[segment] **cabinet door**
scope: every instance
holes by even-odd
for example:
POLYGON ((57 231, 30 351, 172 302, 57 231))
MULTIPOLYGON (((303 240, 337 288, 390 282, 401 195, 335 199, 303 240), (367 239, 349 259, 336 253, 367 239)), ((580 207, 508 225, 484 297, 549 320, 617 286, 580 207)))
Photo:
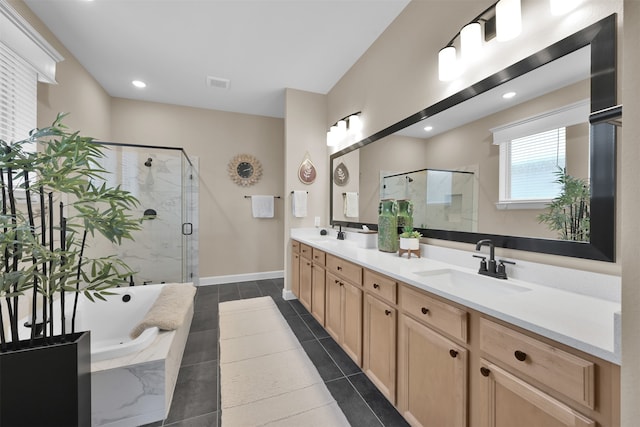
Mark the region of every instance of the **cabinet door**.
POLYGON ((342 339, 340 343, 347 354, 356 362, 358 366, 362 367, 362 290, 359 288, 347 282, 342 282, 342 316, 343 320, 342 325, 342 339))
POLYGON ((291 276, 292 284, 291 289, 294 295, 299 298, 300 294, 300 255, 297 253, 292 253, 292 266, 291 270, 292 272, 291 276))
POLYGON ((405 315, 401 315, 399 320, 400 324, 398 346, 398 409, 412 426, 435 426, 462 427, 467 425, 467 351, 438 333, 405 315))
POLYGON ((311 312, 312 314, 320 324, 324 326, 325 322, 325 269, 314 262, 312 273, 312 285, 311 308, 311 312))
POLYGON ((562 403, 524 381, 516 377, 493 364, 483 361, 480 374, 484 380, 481 396, 482 400, 482 427, 536 427, 540 426, 549 427, 595 427, 596 423, 562 403))
POLYGON ((364 321, 363 338, 363 370, 372 381, 387 398, 391 403, 395 404, 396 390, 396 326, 397 310, 386 303, 369 294, 365 294, 363 313, 364 321))
POLYGON ((300 290, 299 299, 303 306, 309 311, 311 311, 311 292, 312 270, 312 264, 310 260, 304 257, 300 258, 300 290))
POLYGON ((333 337, 336 342, 340 343, 341 327, 342 322, 341 299, 341 291, 342 287, 340 279, 327 271, 325 280, 326 286, 325 313, 325 328, 329 334, 333 337))

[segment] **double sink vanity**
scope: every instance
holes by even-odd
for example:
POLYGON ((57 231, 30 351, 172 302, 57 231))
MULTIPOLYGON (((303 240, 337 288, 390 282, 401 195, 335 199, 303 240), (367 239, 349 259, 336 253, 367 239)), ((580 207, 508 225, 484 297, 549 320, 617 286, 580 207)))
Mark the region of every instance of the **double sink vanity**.
MULTIPOLYGON (((614 316, 620 309, 620 303, 512 278, 506 280, 479 275, 477 270, 430 257, 412 258, 361 247, 350 232, 346 240, 338 240, 335 235, 321 236, 316 229, 295 229, 291 231, 292 267, 292 292, 399 411, 412 426, 463 426, 619 426, 619 353, 616 349, 614 316)), ((470 251, 468 267, 478 263, 470 251)), ((421 245, 423 255, 429 249, 421 245)))

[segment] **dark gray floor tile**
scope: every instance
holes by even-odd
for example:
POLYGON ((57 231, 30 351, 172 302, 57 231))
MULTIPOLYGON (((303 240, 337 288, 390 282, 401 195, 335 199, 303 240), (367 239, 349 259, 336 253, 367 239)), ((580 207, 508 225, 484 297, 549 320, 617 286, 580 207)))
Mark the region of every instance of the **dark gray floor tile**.
POLYGON ((320 339, 319 341, 327 351, 332 358, 345 375, 350 375, 361 372, 360 368, 357 365, 331 337, 320 339))
POLYGON ((159 427, 163 426, 163 421, 159 421, 157 422, 151 423, 140 426, 141 427, 159 427))
POLYGON ((218 400, 217 391, 217 360, 193 365, 185 366, 180 369, 172 403, 168 418, 165 421, 165 425, 195 417, 211 413, 217 411, 217 405, 218 400))
POLYGON ((297 313, 302 315, 305 314, 309 314, 309 313, 299 300, 295 299, 291 300, 288 301, 297 313))
POLYGON ((217 359, 217 351, 218 329, 209 329, 207 330, 190 332, 183 354, 182 365, 189 365, 217 359))
POLYGON ((322 346, 316 339, 312 341, 308 341, 301 343, 302 346, 309 358, 315 366, 323 380, 328 381, 343 377, 343 374, 322 346))
POLYGON ((368 378, 364 373, 360 373, 348 377, 349 380, 383 424, 385 426, 392 427, 408 427, 409 425, 395 408, 368 378))
POLYGON ((313 334, 304 322, 299 316, 288 316, 290 317, 285 317, 285 319, 296 336, 300 342, 303 342, 316 339, 313 334))
POLYGON ((218 292, 218 285, 201 285, 197 287, 197 295, 217 294, 218 292))
POLYGON ((282 300, 278 300, 274 298, 274 300, 281 313, 285 318, 290 317, 299 317, 298 313, 297 313, 289 303, 288 301, 282 300))
POLYGON ((216 307, 206 311, 195 311, 193 317, 190 332, 201 331, 211 329, 218 329, 218 307, 216 307))
POLYGON ((318 338, 325 338, 330 336, 321 324, 310 314, 306 314, 300 316, 307 325, 314 335, 318 338))
POLYGON ((342 378, 332 381, 326 382, 325 384, 345 415, 352 427, 366 427, 383 426, 351 384, 346 378, 342 378))
POLYGON ((223 285, 219 285, 218 294, 218 298, 219 302, 229 301, 234 300, 240 299, 240 293, 237 284, 227 284, 223 285))
POLYGON ((167 427, 218 427, 218 412, 213 412, 201 416, 180 421, 170 424, 163 424, 167 427))
POLYGON ((194 311, 205 311, 210 310, 217 307, 218 301, 218 293, 209 292, 211 293, 205 293, 201 294, 201 293, 196 294, 194 305, 194 311))
POLYGON ((268 296, 272 296, 275 300, 279 299, 282 300, 282 289, 277 287, 270 281, 259 281, 257 284, 259 288, 263 295, 268 296))
POLYGON ((238 285, 239 293, 240 291, 240 296, 244 299, 260 297, 263 295, 259 288, 255 282, 248 282, 238 285))

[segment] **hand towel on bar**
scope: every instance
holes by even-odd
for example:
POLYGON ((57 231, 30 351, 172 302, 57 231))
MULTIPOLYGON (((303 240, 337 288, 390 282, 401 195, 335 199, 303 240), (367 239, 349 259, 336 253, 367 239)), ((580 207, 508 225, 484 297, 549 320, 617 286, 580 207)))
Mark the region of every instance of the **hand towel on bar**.
POLYGON ((358 192, 346 192, 344 199, 344 213, 345 217, 356 218, 359 216, 358 196, 358 192))
POLYGON ((302 218, 307 216, 307 191, 293 191, 292 202, 292 210, 293 216, 298 218, 302 218))
POLYGON ((251 195, 252 205, 252 213, 254 218, 274 218, 274 196, 262 195, 251 195))

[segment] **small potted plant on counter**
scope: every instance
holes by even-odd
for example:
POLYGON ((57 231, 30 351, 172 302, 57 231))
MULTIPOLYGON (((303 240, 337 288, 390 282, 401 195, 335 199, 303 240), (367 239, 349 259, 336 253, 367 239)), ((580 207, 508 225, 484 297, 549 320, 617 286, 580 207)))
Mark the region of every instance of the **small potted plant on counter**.
POLYGON ((402 233, 400 235, 400 249, 405 250, 410 250, 414 251, 419 249, 419 240, 423 235, 409 226, 405 226, 402 233))

